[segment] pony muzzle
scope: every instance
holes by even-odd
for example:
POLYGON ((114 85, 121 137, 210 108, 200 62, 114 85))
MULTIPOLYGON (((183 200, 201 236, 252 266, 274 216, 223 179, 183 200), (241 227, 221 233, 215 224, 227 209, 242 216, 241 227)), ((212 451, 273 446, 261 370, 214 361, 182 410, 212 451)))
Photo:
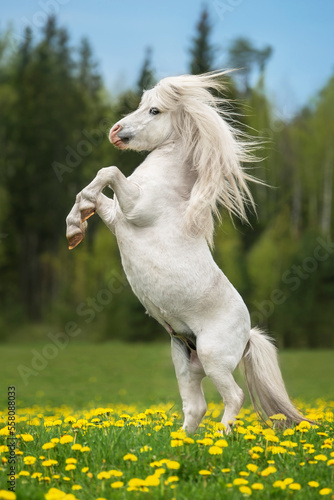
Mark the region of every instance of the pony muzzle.
POLYGON ((115 124, 110 131, 109 135, 109 139, 111 143, 115 146, 120 149, 125 149, 130 140, 130 134, 125 134, 127 133, 121 132, 123 127, 119 124, 115 124))

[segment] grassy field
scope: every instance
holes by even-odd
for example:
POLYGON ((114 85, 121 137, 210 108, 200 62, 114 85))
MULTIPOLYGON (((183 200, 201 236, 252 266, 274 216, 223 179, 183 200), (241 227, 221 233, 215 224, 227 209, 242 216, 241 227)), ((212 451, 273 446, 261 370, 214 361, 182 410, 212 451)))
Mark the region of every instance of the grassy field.
POLYGON ((168 344, 126 344, 113 342, 99 345, 72 344, 57 350, 40 345, 1 345, 0 382, 0 453, 3 459, 0 474, 0 499, 39 500, 153 499, 184 500, 239 499, 249 496, 262 500, 294 498, 298 500, 312 500, 316 498, 334 498, 334 436, 333 429, 334 393, 334 351, 288 351, 280 353, 280 363, 288 391, 307 414, 318 419, 315 427, 301 425, 291 429, 269 429, 259 423, 250 408, 245 407, 232 433, 226 436, 220 433, 219 423, 223 407, 213 386, 205 380, 205 391, 210 409, 197 434, 188 437, 179 430, 182 423, 181 406, 168 344), (7 421, 7 391, 9 386, 15 386, 16 396, 16 489, 13 497, 7 488, 10 454, 7 421))
MULTIPOLYGON (((16 385, 18 406, 29 406, 37 403, 56 405, 64 404, 76 407, 86 407, 88 403, 100 405, 123 403, 149 405, 154 403, 179 402, 178 390, 170 354, 169 343, 127 344, 116 342, 101 344, 71 344, 59 350, 53 359, 47 359, 43 354, 56 354, 45 350, 45 344, 14 345, 10 344, 1 345, 0 380, 0 404, 3 408, 7 401, 7 386, 16 385)), ((305 401, 311 402, 319 398, 334 399, 334 351, 284 351, 280 353, 280 362, 284 378, 289 392, 292 398, 301 398, 305 401)), ((221 401, 210 381, 205 380, 205 390, 208 400, 221 401)), ((236 373, 241 385, 244 385, 240 376, 236 373)))

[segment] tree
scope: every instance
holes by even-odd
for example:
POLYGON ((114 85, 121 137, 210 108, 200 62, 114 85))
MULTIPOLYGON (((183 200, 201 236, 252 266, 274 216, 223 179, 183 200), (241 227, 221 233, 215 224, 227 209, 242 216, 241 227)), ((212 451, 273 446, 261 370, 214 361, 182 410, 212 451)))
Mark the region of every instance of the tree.
POLYGON ((249 93, 250 87, 250 77, 255 68, 258 68, 260 74, 264 73, 266 65, 272 53, 272 48, 268 45, 261 50, 255 48, 251 41, 243 37, 239 37, 233 41, 228 50, 228 63, 231 68, 242 69, 242 85, 244 93, 249 93))
POLYGON ((213 70, 215 55, 215 49, 210 41, 210 37, 212 30, 212 25, 209 18, 208 8, 204 7, 200 15, 199 21, 196 27, 196 34, 192 40, 192 46, 190 49, 191 59, 189 67, 191 74, 202 74, 213 70))
MULTIPOLYGON (((21 292, 16 298, 17 303, 22 303, 29 318, 40 319, 43 308, 52 296, 57 280, 56 271, 49 266, 47 255, 57 253, 60 241, 59 236, 64 234, 64 221, 76 194, 83 185, 88 164, 98 159, 99 150, 91 137, 90 131, 95 129, 102 113, 102 105, 96 97, 92 100, 91 88, 81 85, 81 75, 76 72, 76 62, 68 43, 68 35, 64 29, 58 28, 54 17, 50 17, 43 29, 41 39, 37 42, 32 39, 31 32, 27 31, 25 39, 11 61, 12 69, 6 83, 14 88, 15 96, 8 111, 7 127, 2 138, 6 147, 1 159, 4 172, 4 188, 10 195, 10 205, 8 209, 8 221, 12 231, 4 243, 11 248, 11 255, 7 262, 7 270, 15 274, 20 285, 16 290, 21 292)), ((87 63, 86 68, 87 82, 95 77, 87 63)))
POLYGON ((155 85, 156 81, 154 74, 154 71, 152 67, 152 51, 151 47, 148 47, 145 52, 145 56, 143 65, 141 69, 137 84, 138 93, 141 95, 143 91, 151 88, 155 85))

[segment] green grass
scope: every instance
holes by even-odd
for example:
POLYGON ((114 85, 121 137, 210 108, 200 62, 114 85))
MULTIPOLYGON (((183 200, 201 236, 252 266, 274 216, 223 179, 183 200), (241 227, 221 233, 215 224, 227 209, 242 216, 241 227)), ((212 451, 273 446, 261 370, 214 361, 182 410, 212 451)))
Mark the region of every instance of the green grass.
MULTIPOLYGON (((47 365, 42 369, 43 362, 39 360, 39 366, 34 370, 32 364, 37 352, 41 354, 46 344, 36 344, 18 345, 6 344, 1 346, 0 379, 1 383, 0 398, 0 406, 6 405, 6 388, 10 385, 16 385, 17 399, 20 406, 29 406, 36 403, 56 405, 64 404, 79 407, 85 407, 89 401, 96 404, 125 403, 140 403, 144 405, 169 401, 179 401, 178 389, 170 354, 169 343, 127 344, 116 341, 102 344, 89 344, 73 343, 58 351, 57 357, 45 361, 47 365), (27 368, 31 370, 25 378, 19 373, 27 368)), ((327 351, 284 351, 280 353, 280 362, 284 378, 291 397, 300 398, 306 401, 313 401, 320 397, 334 400, 334 351, 327 351)), ((210 382, 205 379, 205 390, 208 400, 220 401, 219 396, 210 382)), ((237 372, 238 379, 243 383, 237 372)))
MULTIPOLYGON (((333 413, 334 389, 333 384, 334 367, 332 351, 288 351, 280 353, 280 363, 289 393, 304 407, 302 411, 318 412, 320 427, 308 429, 295 428, 292 435, 284 435, 282 431, 275 431, 278 442, 267 441, 265 427, 255 426, 255 415, 247 408, 241 412, 239 425, 227 436, 223 436, 227 445, 219 455, 210 454, 210 445, 196 442, 206 437, 215 442, 221 438, 215 429, 223 410, 219 396, 210 382, 205 380, 205 391, 208 401, 213 401, 203 424, 191 443, 187 443, 184 436, 179 436, 179 446, 174 446, 172 432, 177 431, 182 423, 181 405, 168 344, 160 343, 144 344, 129 344, 112 342, 104 344, 70 344, 58 353, 43 366, 43 360, 39 357, 39 365, 34 365, 33 358, 46 351, 44 344, 12 345, 1 345, 0 381, 0 429, 6 429, 7 419, 7 387, 14 385, 16 389, 17 416, 16 435, 31 434, 32 440, 26 442, 22 436, 17 440, 16 473, 26 471, 31 475, 20 475, 16 482, 17 500, 95 500, 99 498, 110 500, 138 499, 163 500, 241 499, 248 494, 259 500, 293 498, 297 500, 311 500, 322 497, 319 492, 322 488, 330 488, 334 481, 334 468, 331 462, 334 457, 333 414, 324 412, 326 404, 333 413), (67 434, 74 440, 70 443, 57 442, 53 449, 45 450, 42 445, 67 434), (128 490, 134 477, 147 482, 146 491, 128 490), (283 442, 294 442, 293 447, 277 453, 269 447, 279 445, 283 442), (75 496, 47 496, 51 487, 75 496), (66 470, 68 457, 77 459, 76 468, 71 471, 66 470), (90 447, 87 452, 72 450, 73 442, 90 447), (64 421, 68 415, 85 419, 79 424, 64 421), (134 454, 138 460, 133 462, 122 459, 128 453, 134 454), (25 464, 23 459, 28 456, 36 458, 35 464, 25 464), (239 478, 247 480, 246 490, 240 490, 239 478), (23 368, 32 370, 25 380, 20 374, 23 368), (118 489, 111 488, 111 483, 122 480, 123 485, 118 489), (165 459, 156 472, 150 464, 165 459), (276 468, 267 476, 262 474, 270 464, 276 468), (169 461, 178 462, 179 469, 169 469, 169 461), (174 490, 168 478, 174 476, 178 478, 174 490), (109 474, 112 469, 122 472, 121 478, 109 474), (139 413, 148 408, 153 408, 145 418, 139 413), (50 458, 58 462, 50 466, 43 463, 50 458), (254 446, 260 446, 262 451, 255 454, 251 451, 254 446), (210 476, 199 475, 200 470, 209 470, 210 476), (307 484, 314 480, 320 484, 313 488, 307 484), (299 490, 292 490, 289 484, 292 480, 299 490), (248 470, 250 464, 257 466, 258 470, 248 470), (252 489, 259 482, 263 490, 252 489), (152 474, 157 485, 149 484, 152 474), (101 472, 107 473, 105 479, 98 477, 101 472), (41 474, 41 478, 31 477, 33 473, 41 474), (327 459, 314 459, 321 454, 327 459), (72 490, 73 486, 81 486, 80 490, 72 490), (157 411, 157 404, 161 404, 161 411, 157 411), (252 439, 245 439, 245 431, 252 439), (147 451, 141 451, 147 445, 147 451)), ((8 465, 5 459, 0 470, 0 489, 7 490, 6 479, 8 465)), ((6 435, 0 430, 0 455, 6 458, 6 435)), ((323 498, 332 498, 332 493, 323 498)))

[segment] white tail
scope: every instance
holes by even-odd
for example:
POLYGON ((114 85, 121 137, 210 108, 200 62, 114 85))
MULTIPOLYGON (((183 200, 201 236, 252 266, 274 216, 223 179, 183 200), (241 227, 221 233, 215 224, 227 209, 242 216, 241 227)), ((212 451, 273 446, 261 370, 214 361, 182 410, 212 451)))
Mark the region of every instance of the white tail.
POLYGON ((243 368, 249 392, 254 408, 261 418, 269 417, 276 414, 281 414, 285 415, 287 419, 284 423, 291 425, 305 420, 313 423, 301 415, 291 402, 286 390, 279 366, 277 356, 276 349, 272 342, 272 340, 258 329, 255 328, 251 330, 250 339, 245 351, 241 366, 243 368))

